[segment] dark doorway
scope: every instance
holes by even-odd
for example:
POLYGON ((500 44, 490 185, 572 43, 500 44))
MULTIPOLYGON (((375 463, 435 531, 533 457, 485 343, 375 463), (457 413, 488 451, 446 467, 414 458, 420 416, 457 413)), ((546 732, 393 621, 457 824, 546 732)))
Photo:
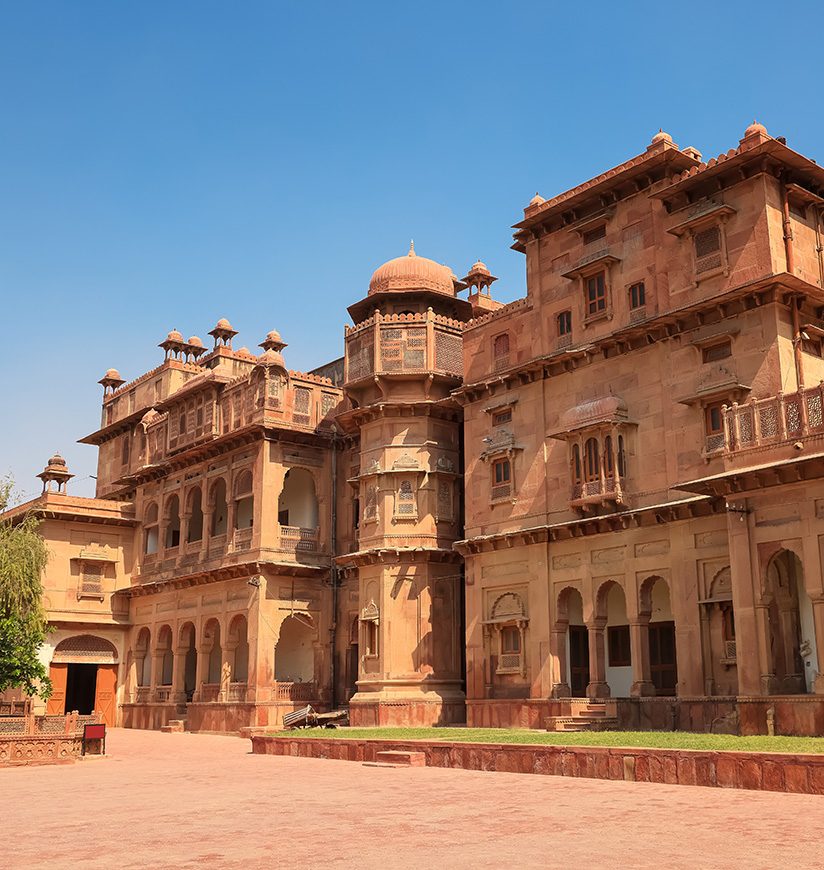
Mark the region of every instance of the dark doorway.
POLYGON ((83 715, 88 715, 93 711, 95 702, 97 678, 97 664, 68 664, 66 692, 65 713, 76 711, 83 715))
POLYGON ((570 658, 570 688, 572 697, 581 698, 586 697, 586 688, 590 681, 589 660, 588 630, 586 626, 576 625, 569 625, 570 658))
POLYGON ((672 696, 676 694, 677 672, 675 644, 675 624, 671 621, 649 623, 650 664, 651 676, 657 695, 672 696))

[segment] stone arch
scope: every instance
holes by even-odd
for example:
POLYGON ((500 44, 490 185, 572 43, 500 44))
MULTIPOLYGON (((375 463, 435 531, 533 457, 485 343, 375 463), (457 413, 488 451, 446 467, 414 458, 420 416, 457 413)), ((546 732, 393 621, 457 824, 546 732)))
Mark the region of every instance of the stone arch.
POLYGON ((208 509, 211 515, 211 527, 210 532, 211 536, 218 536, 226 534, 227 530, 228 516, 227 487, 225 477, 219 477, 212 484, 209 490, 208 503, 208 509))
POLYGON ((83 634, 68 637, 58 643, 52 657, 52 663, 116 664, 118 660, 117 648, 109 640, 93 635, 83 634))
POLYGON ((164 624, 159 629, 157 635, 156 651, 159 664, 158 685, 163 686, 171 686, 173 678, 174 653, 173 646, 173 633, 170 625, 164 624))
POLYGON ((208 654, 206 665, 206 672, 203 676, 202 682, 212 684, 219 684, 221 679, 222 655, 222 636, 220 620, 216 617, 209 617, 204 624, 201 646, 203 652, 208 654))
POLYGON ((165 534, 165 547, 170 548, 179 546, 180 542, 180 531, 181 527, 180 508, 180 500, 178 494, 173 494, 167 500, 164 506, 165 534))
POLYGON ((196 688, 198 659, 197 652, 197 638, 195 626, 191 621, 186 621, 180 627, 178 635, 179 643, 179 655, 183 656, 183 665, 180 678, 182 682, 178 690, 183 693, 186 701, 191 701, 196 688))
POLYGON ((564 586, 557 595, 556 601, 554 630, 551 639, 554 662, 553 693, 554 697, 584 697, 590 680, 589 659, 589 632, 584 619, 584 604, 582 592, 574 586, 564 586))
POLYGON ((149 555, 157 553, 159 542, 159 509, 156 502, 150 502, 147 506, 144 513, 144 541, 143 550, 144 554, 149 555))
POLYGON ((301 467, 293 467, 287 470, 281 492, 278 501, 278 521, 281 526, 286 526, 313 529, 317 529, 319 512, 315 477, 310 471, 301 467))
POLYGON ((526 615, 526 608, 522 598, 518 593, 509 591, 502 594, 495 600, 490 610, 490 618, 494 620, 517 619, 523 619, 526 615))
MULTIPOLYGON (((596 672, 603 675, 603 679, 598 680, 597 694, 605 694, 620 697, 629 697, 632 686, 632 665, 629 622, 626 591, 622 583, 614 579, 610 579, 600 584, 595 597, 595 627, 598 637, 596 652, 599 658, 596 672)), ((595 687, 591 692, 596 693, 595 687)))
POLYGON ((139 630, 135 644, 135 653, 137 685, 141 687, 151 686, 151 633, 149 628, 145 626, 139 630))
POLYGON ((254 517, 254 507, 253 478, 251 470, 245 468, 236 475, 233 488, 233 497, 235 501, 234 524, 236 529, 252 528, 254 517))
POLYGON ((633 694, 647 694, 650 681, 655 695, 674 696, 677 686, 677 666, 675 621, 673 613, 670 588, 666 579, 658 575, 651 575, 644 579, 639 590, 639 617, 637 650, 641 657, 640 667, 636 667, 636 673, 641 676, 640 683, 633 683, 633 694))
POLYGON ((581 624, 584 624, 583 615, 583 597, 581 592, 578 588, 571 586, 564 586, 557 595, 555 612, 556 616, 555 621, 556 626, 561 630, 565 629, 570 622, 570 612, 572 604, 573 617, 577 615, 578 609, 580 610, 580 614, 581 624), (576 602, 580 602, 580 608, 576 608, 576 602))
POLYGON ((316 629, 310 617, 305 614, 296 614, 286 618, 281 625, 279 636, 275 649, 275 679, 279 682, 303 682, 308 683, 314 681, 314 646, 316 629))
POLYGON ((227 639, 227 649, 231 651, 231 681, 243 683, 248 682, 248 661, 249 657, 248 626, 247 620, 244 614, 236 614, 230 622, 227 639))
POLYGON ((193 486, 188 492, 186 498, 186 513, 188 520, 186 542, 190 543, 203 540, 203 530, 204 518, 202 502, 202 490, 200 486, 193 486))

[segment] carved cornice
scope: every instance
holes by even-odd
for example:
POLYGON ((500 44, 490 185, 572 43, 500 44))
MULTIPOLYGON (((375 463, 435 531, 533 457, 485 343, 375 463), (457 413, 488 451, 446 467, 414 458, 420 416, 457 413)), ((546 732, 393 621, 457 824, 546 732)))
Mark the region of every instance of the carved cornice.
POLYGON ((340 567, 358 567, 366 565, 383 564, 426 563, 428 562, 458 564, 463 560, 458 552, 450 549, 417 547, 412 548, 398 547, 377 547, 335 557, 335 563, 340 567))

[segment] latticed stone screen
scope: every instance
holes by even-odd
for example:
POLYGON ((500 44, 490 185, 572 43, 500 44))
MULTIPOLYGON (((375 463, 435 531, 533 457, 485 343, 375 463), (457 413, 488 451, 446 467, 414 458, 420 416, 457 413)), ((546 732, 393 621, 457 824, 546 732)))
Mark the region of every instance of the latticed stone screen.
POLYGON ((437 496, 438 518, 443 520, 450 521, 453 519, 452 497, 452 485, 447 481, 441 481, 438 485, 437 496))
POLYGON ((463 370, 462 343, 461 337, 441 330, 435 330, 435 367, 439 370, 461 374, 463 370))
POLYGON ((305 388, 295 388, 294 411, 293 418, 295 423, 306 425, 310 424, 310 413, 311 391, 305 388))
POLYGON ((349 339, 347 343, 348 365, 348 375, 350 380, 356 380, 374 374, 374 330, 370 328, 349 339))
POLYGON ((117 655, 115 647, 109 642, 104 639, 91 635, 76 635, 60 642, 55 650, 52 661, 59 663, 72 663, 83 662, 103 664, 112 664, 117 662, 117 655))
POLYGON ((694 244, 696 267, 696 272, 700 273, 718 268, 722 265, 721 240, 721 231, 719 226, 714 226, 697 233, 694 237, 694 244))
POLYGON ((396 503, 396 515, 400 517, 411 519, 416 517, 417 513, 416 495, 413 483, 409 480, 403 480, 399 487, 396 503))
POLYGON ((96 561, 85 561, 81 563, 81 579, 80 590, 82 594, 95 595, 102 595, 103 589, 103 581, 105 574, 105 563, 96 561))
POLYGON ((382 371, 398 371, 421 370, 426 367, 426 327, 382 327, 380 335, 381 365, 382 371))

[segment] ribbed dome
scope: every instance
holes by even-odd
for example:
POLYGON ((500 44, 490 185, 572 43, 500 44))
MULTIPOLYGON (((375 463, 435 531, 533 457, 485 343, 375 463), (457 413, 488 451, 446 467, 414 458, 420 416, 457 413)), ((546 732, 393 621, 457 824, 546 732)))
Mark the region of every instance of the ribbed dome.
POLYGON ((766 127, 755 120, 753 120, 752 124, 747 127, 744 134, 744 138, 748 138, 750 136, 758 134, 763 135, 768 135, 766 127))
POLYGON ((181 333, 174 329, 169 332, 167 336, 166 341, 183 342, 183 337, 181 333))
POLYGON ((383 264, 373 273, 369 286, 369 295, 385 291, 428 290, 446 294, 451 296, 455 296, 454 276, 450 268, 424 257, 416 256, 413 243, 407 255, 393 259, 383 264))
POLYGON ((114 380, 120 380, 121 378, 120 374, 118 370, 114 368, 110 368, 105 372, 104 378, 114 380))

